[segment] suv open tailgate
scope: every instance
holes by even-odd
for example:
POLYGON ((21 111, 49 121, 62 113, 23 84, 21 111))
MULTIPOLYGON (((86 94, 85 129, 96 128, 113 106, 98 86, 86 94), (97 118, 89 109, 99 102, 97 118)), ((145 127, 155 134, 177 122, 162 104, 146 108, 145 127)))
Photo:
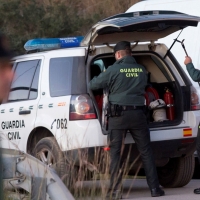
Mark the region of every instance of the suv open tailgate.
POLYGON ((139 42, 154 41, 164 37, 172 33, 182 29, 189 26, 197 26, 199 21, 200 21, 200 17, 194 16, 189 15, 173 11, 140 11, 142 12, 125 13, 116 15, 102 20, 93 26, 90 30, 86 35, 82 41, 81 46, 88 46, 89 44, 98 45, 106 44, 106 43, 110 44, 114 44, 120 41, 127 40, 130 42, 134 42, 138 41, 139 42))

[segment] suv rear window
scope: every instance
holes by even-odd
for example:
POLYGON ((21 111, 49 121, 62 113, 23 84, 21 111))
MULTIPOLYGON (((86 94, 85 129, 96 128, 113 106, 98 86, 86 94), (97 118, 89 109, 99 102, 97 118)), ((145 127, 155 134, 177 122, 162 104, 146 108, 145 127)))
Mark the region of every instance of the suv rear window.
POLYGON ((73 58, 71 57, 64 57, 62 58, 54 58, 50 59, 49 78, 50 90, 50 94, 52 97, 69 95, 71 91, 71 84, 72 72, 73 58))
POLYGON ((38 84, 40 65, 40 60, 33 60, 29 61, 25 61, 16 63, 14 71, 14 78, 12 82, 10 91, 8 99, 8 101, 16 101, 32 99, 36 99, 38 94, 38 84))
POLYGON ((85 67, 84 63, 85 61, 84 57, 80 57, 76 56, 78 57, 66 57, 52 58, 50 59, 49 72, 49 78, 50 96, 53 97, 64 96, 74 94, 82 94, 86 93, 86 84, 85 67))

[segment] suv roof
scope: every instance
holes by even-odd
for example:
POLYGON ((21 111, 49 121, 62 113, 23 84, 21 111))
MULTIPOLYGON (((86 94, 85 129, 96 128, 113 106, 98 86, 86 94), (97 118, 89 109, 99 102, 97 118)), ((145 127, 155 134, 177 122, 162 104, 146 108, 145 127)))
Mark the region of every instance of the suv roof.
MULTIPOLYGON (((86 47, 75 47, 73 48, 67 48, 51 50, 39 52, 31 53, 26 54, 17 56, 12 59, 14 60, 23 58, 30 58, 30 57, 32 58, 38 56, 43 56, 45 54, 50 57, 52 57, 52 55, 57 55, 56 56, 57 57, 62 57, 64 53, 65 58, 66 56, 66 51, 68 51, 68 53, 67 57, 74 56, 78 56, 76 55, 82 56, 86 55, 84 54, 85 50, 86 47)), ((53 56, 54 58, 55 56, 53 56)))

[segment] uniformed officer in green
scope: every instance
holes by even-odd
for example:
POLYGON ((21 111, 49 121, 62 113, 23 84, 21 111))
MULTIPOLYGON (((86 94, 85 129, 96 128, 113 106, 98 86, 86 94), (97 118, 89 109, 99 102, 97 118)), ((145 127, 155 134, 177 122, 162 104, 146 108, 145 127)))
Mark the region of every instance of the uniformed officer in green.
POLYGON ((109 191, 107 195, 108 199, 121 199, 122 175, 122 170, 121 170, 123 162, 121 158, 121 150, 126 131, 129 130, 134 140, 141 155, 147 179, 147 182, 151 191, 151 195, 154 197, 164 195, 164 191, 160 189, 155 163, 150 145, 150 136, 146 118, 143 110, 145 102, 144 94, 147 83, 147 73, 144 66, 137 64, 135 60, 131 55, 131 50, 130 43, 126 41, 120 41, 114 48, 114 52, 116 61, 113 65, 109 66, 107 70, 91 80, 89 85, 91 90, 96 90, 102 88, 109 88, 109 101, 111 105, 111 117, 109 117, 109 129, 110 151, 111 162, 110 167, 110 172, 111 174, 109 191))
MULTIPOLYGON (((193 81, 198 82, 200 82, 200 70, 194 68, 194 66, 192 62, 192 59, 188 56, 186 56, 185 59, 184 63, 186 66, 187 70, 189 74, 193 80, 193 81)), ((198 158, 199 160, 199 164, 200 162, 200 134, 198 131, 197 140, 196 146, 198 158)), ((196 188, 194 191, 195 194, 200 194, 200 188, 196 188)))

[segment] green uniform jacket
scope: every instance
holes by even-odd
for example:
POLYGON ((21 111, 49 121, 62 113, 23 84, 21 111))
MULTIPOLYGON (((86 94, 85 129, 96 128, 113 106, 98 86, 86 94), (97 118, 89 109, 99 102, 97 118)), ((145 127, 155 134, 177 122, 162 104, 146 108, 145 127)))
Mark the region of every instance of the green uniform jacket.
POLYGON ((137 64, 135 60, 132 56, 126 56, 121 59, 117 61, 112 65, 108 67, 106 71, 101 73, 98 77, 94 77, 90 82, 89 85, 91 90, 96 90, 102 88, 109 88, 109 100, 112 104, 125 105, 131 105, 140 106, 144 105, 145 97, 144 99, 145 88, 147 84, 147 73, 144 66, 137 64))
POLYGON ((194 68, 194 67, 193 63, 190 63, 186 65, 187 70, 189 74, 193 80, 193 81, 198 82, 200 82, 200 70, 194 68))

